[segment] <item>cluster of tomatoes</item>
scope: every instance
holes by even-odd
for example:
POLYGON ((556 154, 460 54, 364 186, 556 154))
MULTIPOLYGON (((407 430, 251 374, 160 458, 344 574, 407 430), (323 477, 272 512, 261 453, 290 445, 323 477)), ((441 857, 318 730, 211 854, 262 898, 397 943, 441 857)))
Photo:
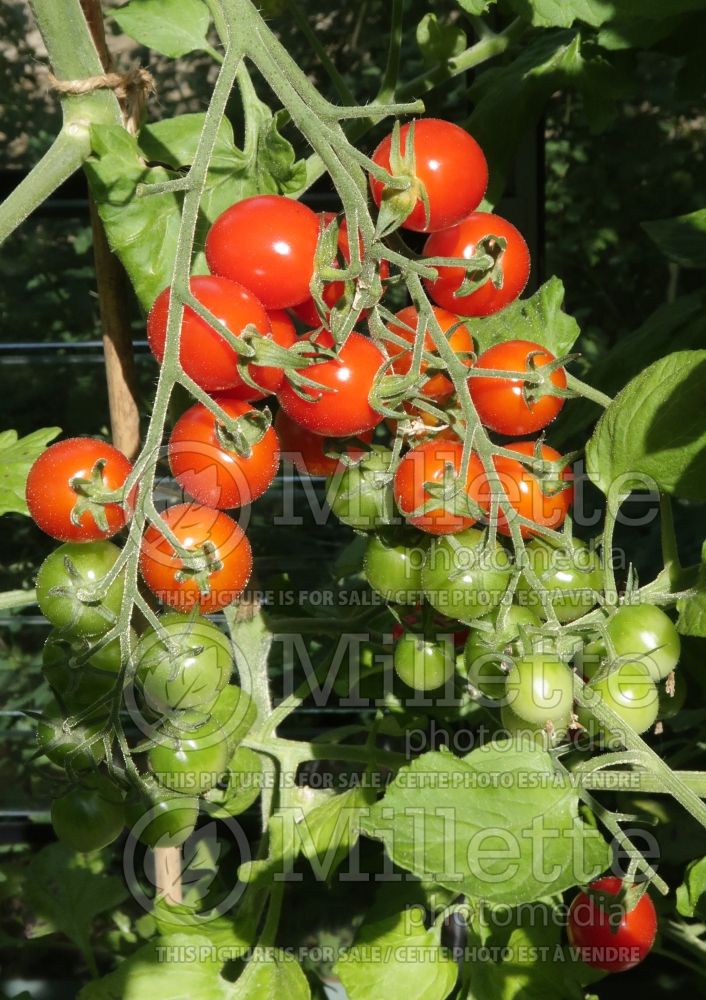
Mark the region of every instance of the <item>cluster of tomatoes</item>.
MULTIPOLYGON (((137 492, 144 473, 112 446, 89 439, 68 439, 50 447, 31 468, 26 490, 30 513, 40 527, 63 544, 45 560, 37 575, 37 600, 54 629, 45 647, 44 669, 57 697, 56 711, 40 724, 40 742, 50 760, 68 766, 75 780, 52 808, 57 833, 79 850, 105 846, 130 822, 145 843, 180 843, 195 826, 199 794, 208 794, 226 773, 237 775, 254 709, 248 697, 234 682, 231 646, 207 616, 239 598, 253 568, 249 541, 228 510, 245 507, 269 489, 283 453, 305 474, 327 476, 330 507, 343 522, 368 536, 363 572, 406 625, 398 635, 393 660, 399 677, 415 690, 432 691, 451 681, 459 667, 472 694, 500 710, 501 724, 511 732, 527 731, 545 745, 577 728, 573 697, 574 668, 580 670, 590 689, 639 733, 653 725, 660 711, 658 681, 672 693, 680 640, 670 619, 656 607, 626 605, 598 615, 590 643, 578 641, 572 662, 536 642, 548 620, 566 626, 592 611, 601 600, 602 566, 593 548, 560 532, 573 501, 572 469, 543 436, 569 396, 563 363, 538 343, 514 339, 477 353, 472 322, 509 306, 523 291, 530 272, 530 255, 522 235, 506 219, 478 209, 489 179, 484 154, 468 132, 442 120, 422 119, 394 131, 374 151, 369 187, 379 212, 375 246, 351 243, 345 220, 278 195, 251 196, 226 209, 208 231, 205 249, 210 275, 191 277, 186 291, 163 290, 149 313, 147 329, 151 351, 198 399, 173 425, 166 449, 171 473, 189 500, 167 508, 158 519, 150 498, 137 492), (429 302, 407 305, 394 314, 378 309, 370 333, 355 328, 338 345, 333 313, 363 323, 391 276, 384 235, 397 228, 427 235, 420 258, 429 302), (140 540, 139 567, 144 583, 168 610, 140 635, 116 636, 124 600, 124 552, 109 539, 127 527, 137 504, 150 522, 140 540), (97 767, 110 751, 110 716, 116 684, 126 689, 146 726, 144 742, 132 748, 146 767, 118 785, 97 767), (466 627, 462 657, 440 637, 460 624, 466 627), (467 431, 470 413, 481 422, 486 450, 467 431), (363 268, 367 254, 375 254, 374 282, 363 268), (521 574, 514 565, 518 542, 526 555, 521 574), (276 417, 256 404, 275 397, 276 417), (81 718, 78 727, 64 725, 67 715, 81 718)), ((598 742, 608 737, 588 712, 577 719, 598 742)))

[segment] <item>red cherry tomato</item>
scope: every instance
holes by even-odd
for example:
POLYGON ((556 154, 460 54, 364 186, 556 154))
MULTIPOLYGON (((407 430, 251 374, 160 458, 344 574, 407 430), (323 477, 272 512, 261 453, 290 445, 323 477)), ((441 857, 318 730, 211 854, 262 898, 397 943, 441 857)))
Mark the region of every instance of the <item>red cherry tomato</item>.
MULTIPOLYGON (((425 208, 421 198, 417 197, 411 212, 402 224, 403 228, 423 232, 433 232, 455 225, 474 211, 484 196, 488 180, 488 169, 485 157, 479 145, 465 130, 450 122, 432 118, 427 118, 414 121, 414 153, 416 180, 409 197, 417 193, 421 183, 424 187, 428 199, 429 219, 425 218, 425 208)), ((373 161, 389 172, 392 138, 391 133, 378 146, 372 156, 373 161)), ((383 197, 383 183, 370 176, 370 187, 375 203, 379 208, 383 197)), ((400 128, 400 151, 403 156, 407 148, 410 123, 400 128)), ((394 197, 394 189, 389 189, 389 194, 394 197)))
POLYGON ((523 290, 530 274, 530 259, 528 247, 520 232, 508 221, 489 213, 475 212, 458 225, 432 234, 425 242, 424 257, 454 257, 470 259, 477 253, 480 241, 488 241, 487 249, 496 248, 497 264, 502 273, 502 281, 499 287, 489 278, 482 286, 467 294, 455 295, 467 275, 462 267, 442 266, 437 268, 438 278, 423 281, 432 300, 444 308, 465 316, 485 316, 496 312, 515 300, 523 290), (499 252, 491 236, 502 238, 507 241, 505 248, 499 252))
MULTIPOLYGON (((282 383, 284 376, 283 369, 276 367, 251 365, 248 370, 251 375, 266 391, 259 392, 251 386, 242 381, 237 385, 217 393, 224 398, 251 402, 264 399, 276 392, 282 383)), ((272 310, 267 313, 271 329, 271 338, 274 343, 282 348, 289 349, 297 340, 297 334, 293 322, 287 313, 281 310, 272 310)))
MULTIPOLYGON (((389 330, 410 343, 413 347, 408 350, 392 343, 387 344, 390 357, 394 358, 392 370, 401 376, 409 373, 412 363, 412 351, 415 340, 415 332, 418 322, 418 312, 415 306, 407 306, 395 314, 400 324, 389 324, 389 330)), ((469 328, 460 321, 458 316, 438 307, 433 307, 434 314, 443 332, 448 334, 447 339, 450 345, 457 354, 473 352, 475 345, 469 328)), ((446 399, 453 393, 453 384, 451 379, 441 371, 430 376, 421 390, 423 395, 440 402, 446 399)), ((427 330, 424 335, 424 351, 438 355, 431 333, 427 330)), ((422 360, 421 372, 426 372, 428 368, 427 362, 422 360)), ((467 362, 469 368, 472 363, 469 358, 467 362)))
MULTIPOLYGON (((244 384, 237 367, 238 355, 226 341, 189 307, 185 307, 181 326, 180 360, 185 372, 205 391, 214 391, 244 384)), ((207 308, 237 337, 249 323, 264 335, 270 334, 270 325, 267 314, 259 301, 241 285, 221 277, 197 276, 190 279, 190 289, 195 298, 207 308)), ((151 350, 161 364, 164 355, 170 292, 168 287, 158 297, 153 305, 147 320, 147 334, 151 350)), ((272 393, 281 380, 281 370, 250 365, 248 370, 252 377, 272 393)))
MULTIPOLYGON (((611 923, 609 910, 602 908, 598 901, 583 892, 579 892, 572 902, 569 910, 567 931, 571 946, 579 951, 579 958, 590 966, 610 972, 626 971, 638 965, 647 955, 653 946, 657 929, 657 918, 654 904, 647 893, 643 894, 634 908, 623 914, 617 926, 611 923)), ((617 895, 623 883, 622 879, 610 876, 593 881, 591 887, 609 895, 617 895)))
MULTIPOLYGON (((382 416, 369 405, 368 397, 376 375, 385 359, 378 347, 367 337, 352 331, 335 359, 326 359, 302 370, 305 375, 323 387, 321 393, 309 387, 306 392, 316 397, 311 401, 302 399, 295 391, 291 383, 286 379, 278 394, 279 403, 289 417, 308 430, 325 436, 342 437, 357 435, 372 429, 382 420, 382 416)), ((329 349, 335 343, 329 331, 322 331, 310 337, 313 343, 329 349)))
MULTIPOLYGON (((542 525, 556 530, 561 527, 573 501, 572 470, 567 467, 550 483, 545 483, 543 488, 549 491, 544 493, 541 481, 521 462, 502 456, 495 456, 494 464, 504 492, 513 509, 521 516, 542 525)), ((535 455, 535 442, 530 440, 504 445, 508 449, 530 457, 535 455)), ((491 491, 489 482, 483 477, 478 492, 478 501, 483 508, 489 511, 491 491)), ((544 460, 553 462, 561 459, 561 454, 549 446, 541 445, 541 456, 544 460)), ((507 517, 498 511, 497 527, 500 534, 511 535, 507 517)), ((520 528, 522 536, 526 538, 537 533, 523 524, 520 528)))
MULTIPOLYGON (((405 454, 397 468, 393 483, 395 502, 408 523, 428 533, 438 535, 456 533, 472 525, 476 519, 444 510, 441 500, 438 507, 415 516, 411 513, 430 500, 431 496, 425 488, 425 483, 442 484, 446 467, 450 465, 456 474, 460 473, 463 449, 463 443, 456 438, 437 438, 418 445, 405 454)), ((469 496, 477 500, 476 492, 482 477, 482 466, 478 456, 472 453, 468 467, 466 481, 466 490, 469 496)))
MULTIPOLYGON (((326 454, 326 438, 302 427, 288 417, 281 408, 276 414, 274 425, 280 441, 281 454, 297 468, 300 473, 315 476, 332 476, 342 465, 341 461, 326 454)), ((344 450, 351 459, 356 460, 366 454, 366 449, 356 447, 353 443, 344 450)), ((359 435, 362 440, 369 443, 372 439, 372 430, 359 435)))
MULTIPOLYGON (((523 435, 537 432, 547 426, 558 414, 564 404, 564 398, 552 395, 539 395, 536 399, 527 398, 527 392, 532 390, 532 384, 521 379, 494 377, 480 377, 472 376, 469 380, 469 390, 480 419, 485 426, 499 433, 510 435, 523 435)), ((556 357, 540 345, 529 341, 518 340, 504 342, 493 346, 481 354, 477 360, 474 370, 483 369, 520 372, 542 367, 554 361, 556 357)), ((567 384, 566 373, 560 368, 552 372, 548 379, 557 388, 565 388, 567 384)))
MULTIPOLYGON (((270 426, 261 439, 243 450, 238 450, 238 442, 229 439, 225 429, 204 405, 197 403, 185 412, 174 425, 168 444, 168 458, 173 475, 184 491, 200 503, 210 507, 223 509, 246 505, 264 493, 275 477, 279 463, 279 447, 277 435, 270 426)), ((217 401, 229 416, 235 419, 248 415, 261 420, 263 415, 244 402, 216 397, 217 401)))
POLYGON ((126 524, 132 513, 134 494, 125 504, 100 502, 100 493, 118 491, 124 484, 133 467, 125 455, 107 443, 89 438, 71 438, 52 445, 38 457, 30 469, 26 484, 26 499, 31 517, 42 530, 54 538, 63 541, 86 542, 109 538, 126 524), (103 528, 99 523, 104 516, 103 528), (100 470, 96 468, 98 463, 102 463, 100 470))
POLYGON ((212 272, 240 283, 256 295, 267 309, 280 309, 297 305, 309 297, 309 287, 314 271, 314 260, 319 234, 319 220, 317 214, 300 202, 278 195, 256 195, 237 202, 220 215, 211 226, 206 239, 206 258, 212 272))
MULTIPOLYGON (((319 314, 314 300, 310 295, 304 302, 293 307, 294 314, 301 320, 308 325, 315 328, 322 325, 322 319, 319 314)), ((331 281, 324 285, 322 296, 329 310, 333 309, 345 293, 345 283, 341 281, 331 281)), ((339 223, 337 242, 339 256, 345 266, 350 263, 351 255, 346 220, 343 216, 339 223)), ((384 260, 379 263, 379 272, 381 280, 386 280, 389 276, 389 264, 384 260)), ((328 226, 337 215, 331 212, 320 213, 324 226, 328 226)), ((369 310, 361 310, 359 319, 365 318, 369 310)), ((363 251, 362 239, 360 245, 361 256, 363 251)), ((325 316, 325 321, 328 321, 329 311, 325 316)), ((335 261, 334 266, 339 267, 339 262, 335 261)))
POLYGON ((145 532, 142 540, 139 560, 141 573, 146 584, 162 602, 186 613, 196 606, 205 614, 218 612, 237 599, 247 583, 252 569, 252 557, 250 545, 240 526, 231 518, 222 512, 196 504, 185 503, 168 508, 161 516, 182 546, 196 557, 193 562, 202 565, 187 565, 156 525, 150 525, 145 532))

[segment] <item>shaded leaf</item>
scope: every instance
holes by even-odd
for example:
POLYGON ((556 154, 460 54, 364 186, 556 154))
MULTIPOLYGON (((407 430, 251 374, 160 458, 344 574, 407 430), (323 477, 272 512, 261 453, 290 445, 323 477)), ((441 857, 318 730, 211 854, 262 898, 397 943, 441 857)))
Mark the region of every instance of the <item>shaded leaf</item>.
POLYGON ((172 58, 178 58, 196 50, 204 49, 207 45, 207 34, 211 17, 207 5, 202 0, 132 0, 118 9, 111 10, 110 14, 125 33, 142 44, 172 58))
POLYGON ((652 221, 642 223, 643 228, 665 256, 685 268, 706 268, 706 208, 670 219, 652 221))

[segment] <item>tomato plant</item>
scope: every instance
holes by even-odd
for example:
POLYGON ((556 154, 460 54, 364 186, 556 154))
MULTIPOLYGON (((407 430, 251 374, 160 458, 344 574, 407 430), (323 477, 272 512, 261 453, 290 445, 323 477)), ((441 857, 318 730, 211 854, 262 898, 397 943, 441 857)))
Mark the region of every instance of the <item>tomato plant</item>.
POLYGON ((426 639, 422 636, 407 632, 397 642, 394 652, 394 667, 397 674, 404 683, 415 690, 426 691, 438 689, 452 677, 454 672, 454 658, 446 643, 426 639))
POLYGON ((654 905, 646 891, 632 901, 628 895, 612 904, 609 899, 630 888, 619 878, 610 876, 593 881, 589 888, 590 892, 579 892, 572 901, 568 917, 567 932, 572 946, 578 949, 582 960, 593 967, 610 972, 623 972, 635 967, 645 958, 652 948, 657 933, 657 916, 654 905))
POLYGON ((39 568, 36 580, 37 600, 44 615, 55 626, 62 629, 64 636, 77 639, 98 636, 107 633, 116 621, 122 602, 125 582, 123 573, 117 573, 111 581, 110 575, 122 552, 108 540, 82 543, 66 542, 50 553, 39 568))

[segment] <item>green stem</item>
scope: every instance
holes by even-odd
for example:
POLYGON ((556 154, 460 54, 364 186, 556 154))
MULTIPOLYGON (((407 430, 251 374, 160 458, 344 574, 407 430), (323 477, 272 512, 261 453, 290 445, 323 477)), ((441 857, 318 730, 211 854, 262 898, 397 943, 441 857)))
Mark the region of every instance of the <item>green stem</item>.
POLYGON ((567 372, 567 387, 572 390, 578 395, 588 399, 605 409, 613 402, 612 398, 606 394, 582 381, 572 374, 567 372))
POLYGON ((665 494, 660 494, 660 533, 662 554, 665 570, 667 571, 672 588, 676 589, 680 583, 682 569, 679 557, 671 498, 665 494))
MULTIPOLYGON (((632 770, 608 770, 606 771, 595 771, 576 775, 580 787, 595 791, 617 791, 628 793, 670 794, 662 779, 649 772, 632 770)), ((669 772, 674 776, 687 788, 700 798, 706 798, 706 772, 673 771, 669 772)))

